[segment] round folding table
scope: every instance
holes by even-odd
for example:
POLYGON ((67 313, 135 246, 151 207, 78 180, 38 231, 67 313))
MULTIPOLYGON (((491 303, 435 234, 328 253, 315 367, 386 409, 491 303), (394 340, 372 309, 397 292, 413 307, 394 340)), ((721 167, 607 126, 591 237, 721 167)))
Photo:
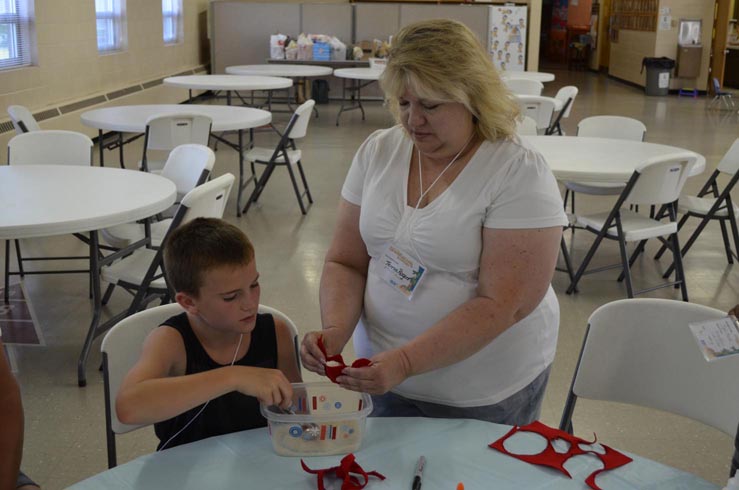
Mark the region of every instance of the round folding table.
POLYGON ((364 109, 361 102, 361 89, 378 80, 384 70, 375 68, 344 68, 334 70, 333 75, 342 79, 342 104, 336 119, 336 126, 339 126, 339 119, 342 112, 356 109, 360 109, 362 114, 362 120, 365 119, 364 109), (346 93, 348 90, 351 94, 354 103, 346 106, 346 93), (347 87, 348 80, 351 86, 347 87))
POLYGON ((243 131, 248 129, 251 135, 253 129, 271 123, 272 117, 270 112, 253 108, 217 105, 204 105, 190 104, 182 105, 173 104, 169 105, 141 105, 112 107, 97 109, 85 112, 81 116, 82 124, 98 129, 99 137, 100 166, 104 166, 104 152, 103 137, 104 131, 115 131, 119 133, 117 145, 119 152, 120 165, 123 166, 123 145, 133 140, 146 131, 146 121, 153 115, 185 113, 194 113, 206 115, 212 119, 211 137, 217 139, 235 150, 239 152, 239 188, 237 200, 237 216, 241 216, 241 209, 240 205, 243 189, 250 181, 254 180, 254 175, 244 183, 244 161, 243 154, 246 148, 243 139, 243 131), (216 134, 225 131, 238 131, 238 142, 235 144, 216 134), (138 133, 135 137, 125 141, 123 139, 123 132, 138 133))
POLYGON ((189 100, 192 101, 192 90, 201 90, 226 91, 227 105, 231 105, 233 92, 237 95, 246 106, 246 101, 239 95, 238 91, 246 91, 265 90, 269 92, 271 98, 271 90, 286 89, 292 86, 292 80, 287 78, 268 76, 213 75, 191 75, 187 76, 178 76, 165 78, 163 84, 169 86, 189 89, 189 100))
POLYGON ((543 83, 552 81, 555 79, 555 75, 551 73, 544 72, 528 71, 501 71, 500 76, 505 79, 522 79, 538 81, 543 83))
MULTIPOLYGON (((261 76, 270 76, 296 78, 298 82, 293 85, 297 94, 301 87, 306 90, 307 78, 331 75, 335 71, 331 67, 303 64, 255 64, 253 65, 240 65, 227 67, 225 70, 227 74, 236 75, 261 76)), ((314 105, 314 112, 318 118, 318 112, 314 105)), ((287 102, 288 108, 292 111, 288 98, 287 102)))
MULTIPOLYGON (((416 463, 422 454, 427 462, 422 475, 422 490, 453 490, 460 481, 469 489, 517 490, 524 489, 553 490, 589 490, 584 480, 603 465, 595 458, 577 457, 565 464, 571 478, 554 469, 527 463, 492 449, 487 445, 507 434, 511 427, 476 420, 405 417, 401 418, 371 418, 367 420, 366 432, 360 449, 355 451, 356 461, 367 471, 375 470, 386 476, 385 481, 372 477, 366 488, 374 490, 411 489, 416 463)), ((274 453, 267 428, 263 428, 214 437, 143 456, 71 486, 70 490, 104 489, 111 490, 126 490, 146 488, 181 490, 209 488, 236 488, 243 487, 276 490, 316 490, 316 476, 305 472, 301 467, 301 458, 279 456, 274 453)), ((603 489, 622 490, 639 488, 670 489, 719 490, 716 486, 694 475, 630 454, 634 461, 623 466, 600 474, 596 481, 603 489)), ((506 445, 507 450, 524 454, 540 453, 546 446, 544 439, 534 434, 513 435, 506 445)), ((339 465, 342 455, 304 458, 306 465, 313 470, 339 465)), ((341 481, 327 476, 325 482, 327 488, 340 488, 341 481)))
POLYGON ((85 363, 93 340, 106 330, 98 328, 101 311, 100 268, 107 263, 108 257, 100 260, 98 230, 150 217, 169 208, 176 200, 176 188, 173 182, 161 176, 138 171, 87 166, 43 165, 15 166, 0 166, 0 228, 0 240, 41 237, 84 232, 89 232, 90 268, 94 308, 93 317, 78 362, 78 382, 81 387, 85 385, 85 363))
MULTIPOLYGON (((633 173, 636 167, 651 158, 685 152, 685 149, 673 146, 654 143, 605 138, 566 136, 522 136, 528 142, 543 155, 556 178, 564 181, 626 183, 633 173)), ((690 175, 694 176, 704 172, 706 160, 702 155, 695 153, 697 160, 690 175)))

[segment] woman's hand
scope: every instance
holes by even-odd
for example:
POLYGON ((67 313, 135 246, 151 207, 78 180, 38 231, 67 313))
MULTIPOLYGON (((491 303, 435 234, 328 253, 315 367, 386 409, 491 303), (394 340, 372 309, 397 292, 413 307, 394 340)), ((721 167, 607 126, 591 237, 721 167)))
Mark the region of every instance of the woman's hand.
POLYGON ((319 348, 317 343, 322 335, 322 331, 310 331, 304 337, 300 349, 300 355, 303 366, 308 370, 317 373, 321 375, 325 375, 325 358, 319 348))
POLYGON ((319 338, 323 338, 323 343, 327 353, 329 356, 341 353, 346 342, 343 338, 344 334, 336 327, 328 327, 320 331, 313 331, 306 334, 303 339, 300 349, 300 354, 303 365, 308 370, 325 376, 325 364, 326 360, 318 345, 319 338))
POLYGON ((380 395, 385 393, 402 382, 411 375, 411 367, 408 358, 401 348, 381 352, 371 358, 372 365, 366 367, 356 368, 347 367, 342 371, 342 375, 337 378, 337 382, 343 387, 353 391, 364 392, 375 395, 380 395))

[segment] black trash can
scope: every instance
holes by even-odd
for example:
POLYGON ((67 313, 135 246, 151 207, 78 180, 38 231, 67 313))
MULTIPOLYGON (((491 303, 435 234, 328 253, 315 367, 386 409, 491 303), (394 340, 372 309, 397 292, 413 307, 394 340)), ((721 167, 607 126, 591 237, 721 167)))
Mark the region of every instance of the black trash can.
POLYGON ((675 66, 675 60, 665 57, 655 58, 657 57, 645 57, 643 59, 640 74, 646 65, 647 71, 645 89, 646 95, 655 96, 668 95, 669 91, 670 77, 670 73, 675 66))
POLYGON ((312 98, 315 100, 316 104, 327 104, 329 101, 329 97, 328 93, 330 89, 328 81, 324 79, 315 79, 312 83, 312 98))

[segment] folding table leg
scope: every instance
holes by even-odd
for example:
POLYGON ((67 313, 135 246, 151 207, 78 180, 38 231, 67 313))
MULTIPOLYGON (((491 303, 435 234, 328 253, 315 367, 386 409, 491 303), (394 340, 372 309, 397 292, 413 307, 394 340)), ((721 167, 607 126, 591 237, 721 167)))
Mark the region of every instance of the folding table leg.
POLYGON ((93 306, 93 316, 83 346, 78 362, 78 386, 82 387, 86 386, 86 379, 85 366, 99 323, 102 307, 102 303, 100 286, 99 247, 98 234, 96 230, 90 232, 89 242, 90 254, 90 272, 92 280, 93 306))

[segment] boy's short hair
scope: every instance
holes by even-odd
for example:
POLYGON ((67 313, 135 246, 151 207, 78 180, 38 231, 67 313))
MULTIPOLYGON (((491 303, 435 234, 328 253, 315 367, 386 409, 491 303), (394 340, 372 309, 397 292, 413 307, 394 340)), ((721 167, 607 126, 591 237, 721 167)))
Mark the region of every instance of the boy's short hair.
POLYGON ((253 246, 243 231, 221 219, 211 218, 197 218, 174 230, 163 243, 164 264, 168 279, 176 292, 182 292, 197 297, 204 280, 204 274, 211 269, 222 266, 242 266, 250 264, 255 254, 253 246))

